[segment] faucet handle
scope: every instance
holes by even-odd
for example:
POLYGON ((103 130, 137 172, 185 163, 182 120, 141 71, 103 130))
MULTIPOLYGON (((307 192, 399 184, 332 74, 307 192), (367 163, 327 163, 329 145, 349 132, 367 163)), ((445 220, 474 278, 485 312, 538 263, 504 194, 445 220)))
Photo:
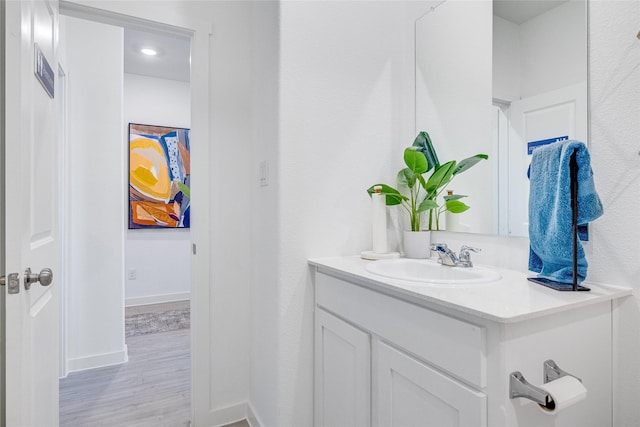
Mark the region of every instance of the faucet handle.
POLYGON ((460 262, 466 263, 470 268, 472 265, 470 258, 470 253, 468 252, 473 252, 477 253, 481 251, 481 249, 479 248, 472 247, 465 245, 463 245, 460 250, 459 254, 459 258, 460 262))
POLYGON ((446 243, 434 243, 430 245, 430 248, 432 251, 441 252, 445 253, 448 249, 448 247, 446 243))
POLYGON ((431 245, 431 250, 437 252, 439 258, 438 261, 441 265, 453 266, 457 265, 458 259, 455 253, 448 248, 447 244, 443 243, 435 243, 431 245))

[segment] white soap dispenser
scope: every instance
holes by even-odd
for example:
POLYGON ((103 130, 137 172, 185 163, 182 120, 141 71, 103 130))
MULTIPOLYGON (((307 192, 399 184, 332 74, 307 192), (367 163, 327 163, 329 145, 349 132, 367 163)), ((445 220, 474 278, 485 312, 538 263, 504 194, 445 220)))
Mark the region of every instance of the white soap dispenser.
MULTIPOLYGON (((469 225, 461 222, 462 218, 463 218, 460 213, 456 214, 451 212, 448 209, 445 213, 445 227, 447 231, 462 232, 469 232, 469 225)), ((447 191, 448 196, 454 195, 452 190, 447 191)))

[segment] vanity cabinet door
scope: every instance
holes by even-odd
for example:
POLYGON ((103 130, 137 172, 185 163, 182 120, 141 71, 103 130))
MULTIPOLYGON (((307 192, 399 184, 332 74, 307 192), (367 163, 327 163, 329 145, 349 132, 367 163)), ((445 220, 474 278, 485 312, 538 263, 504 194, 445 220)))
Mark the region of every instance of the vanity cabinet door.
POLYGON ((376 425, 382 427, 415 427, 419 426, 430 427, 487 427, 487 410, 486 395, 471 389, 454 379, 437 371, 407 354, 381 342, 375 342, 375 391, 373 395, 376 425))
POLYGON ((315 317, 315 387, 314 422, 316 427, 370 427, 370 400, 371 390, 370 381, 371 339, 369 334, 328 313, 320 308, 316 308, 315 317))

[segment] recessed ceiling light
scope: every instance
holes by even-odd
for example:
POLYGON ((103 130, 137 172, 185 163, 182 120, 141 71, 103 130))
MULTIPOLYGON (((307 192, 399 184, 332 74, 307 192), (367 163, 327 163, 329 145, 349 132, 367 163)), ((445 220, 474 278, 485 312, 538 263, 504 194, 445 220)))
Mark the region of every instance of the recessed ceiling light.
POLYGON ((157 55, 157 51, 151 48, 144 48, 140 49, 141 53, 148 56, 153 56, 157 55))

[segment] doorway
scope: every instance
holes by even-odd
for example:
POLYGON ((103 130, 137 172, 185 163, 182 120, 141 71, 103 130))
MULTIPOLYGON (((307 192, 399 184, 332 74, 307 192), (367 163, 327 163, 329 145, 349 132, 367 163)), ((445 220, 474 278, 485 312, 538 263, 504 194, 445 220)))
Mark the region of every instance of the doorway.
MULTIPOLYGON (((129 358, 127 368, 135 365, 133 356, 149 357, 142 350, 154 348, 152 353, 172 358, 177 354, 166 355, 167 349, 153 347, 151 334, 139 339, 134 351, 125 337, 125 305, 137 306, 181 300, 189 304, 191 284, 190 269, 190 230, 128 230, 127 223, 129 205, 126 190, 128 179, 128 123, 190 127, 190 83, 157 74, 167 70, 156 63, 149 75, 140 64, 130 69, 127 64, 127 55, 133 53, 133 45, 140 42, 128 43, 128 33, 135 33, 138 39, 146 34, 149 41, 164 38, 186 40, 188 58, 189 36, 175 34, 175 29, 163 32, 161 25, 145 30, 137 20, 134 30, 126 21, 117 25, 66 16, 60 20, 79 21, 68 25, 67 30, 73 27, 74 35, 68 34, 68 40, 73 40, 73 50, 86 39, 102 49, 94 57, 100 66, 92 69, 90 46, 82 46, 82 61, 87 68, 79 67, 77 59, 63 65, 68 74, 69 100, 72 104, 66 142, 68 150, 66 188, 69 200, 65 201, 68 244, 65 254, 67 284, 62 301, 62 356, 61 376, 73 371, 69 378, 76 376, 75 371, 100 370, 106 385, 96 393, 106 393, 125 369, 123 363, 129 358), (109 113, 118 110, 116 91, 108 88, 122 87, 120 117, 109 119, 109 113), (119 77, 112 80, 109 73, 119 54, 123 67, 119 77), (170 277, 162 268, 172 264, 175 277, 170 277), (108 48, 112 43, 98 43, 97 40, 119 40, 123 42, 108 48), (96 134, 109 133, 111 138, 100 139, 96 134), (102 108, 95 108, 96 115, 91 117, 91 110, 99 103, 102 108), (111 97, 100 97, 100 88, 111 97), (170 287, 177 282, 176 275, 181 281, 176 288, 170 287), (83 96, 85 104, 77 100, 83 96), (182 260, 175 260, 177 252, 182 260)), ((189 332, 181 334, 177 347, 189 353, 189 332)), ((189 363, 187 359, 186 368, 175 369, 186 375, 190 390, 189 363)), ((70 43, 64 48, 68 60, 74 53, 70 43)), ((161 53, 165 58, 172 53, 165 47, 161 53)), ((61 36, 61 46, 66 42, 61 36)), ((139 391, 130 390, 139 396, 139 391)))

